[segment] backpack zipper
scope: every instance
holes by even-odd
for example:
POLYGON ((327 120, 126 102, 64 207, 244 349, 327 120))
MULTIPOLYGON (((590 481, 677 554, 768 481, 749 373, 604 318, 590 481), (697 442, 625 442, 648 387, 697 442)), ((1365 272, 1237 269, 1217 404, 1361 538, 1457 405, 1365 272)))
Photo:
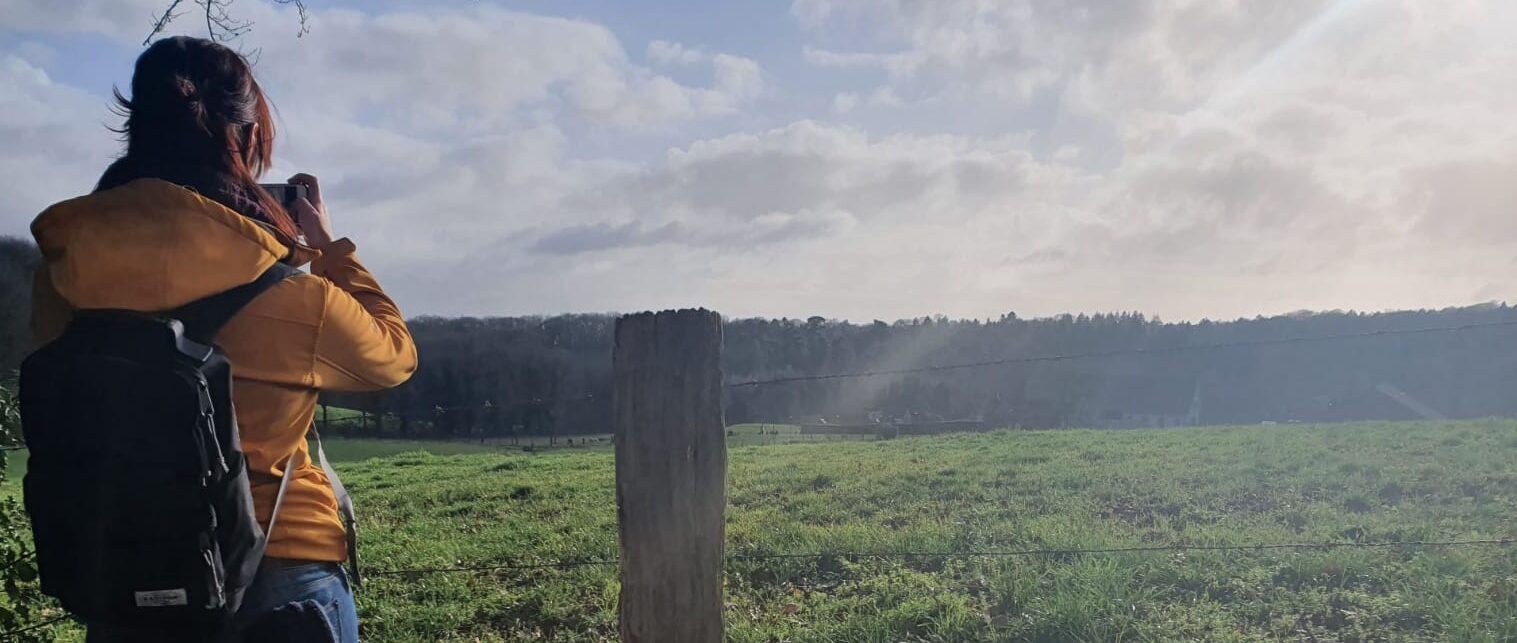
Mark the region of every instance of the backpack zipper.
POLYGON ((211 573, 212 585, 208 594, 208 602, 207 609, 217 609, 225 605, 226 601, 224 584, 221 571, 215 563, 211 547, 202 550, 203 558, 211 573))

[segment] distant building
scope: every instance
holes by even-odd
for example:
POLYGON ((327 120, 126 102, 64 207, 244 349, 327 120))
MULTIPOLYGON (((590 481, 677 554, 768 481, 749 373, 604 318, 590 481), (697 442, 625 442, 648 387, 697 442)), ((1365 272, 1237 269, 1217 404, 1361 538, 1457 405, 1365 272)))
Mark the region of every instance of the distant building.
POLYGON ((1133 376, 1108 378, 1100 387, 1087 406, 1087 424, 1093 428, 1114 429, 1163 428, 1197 426, 1201 425, 1202 409, 1202 393, 1199 380, 1184 386, 1161 378, 1133 376))
POLYGON ((982 432, 988 430, 988 426, 985 422, 978 420, 956 420, 952 421, 939 421, 919 423, 900 423, 892 425, 897 435, 938 435, 952 433, 982 432))
POLYGON ((982 420, 974 419, 944 420, 935 414, 908 411, 893 419, 887 419, 884 412, 874 411, 861 418, 828 417, 817 417, 800 427, 801 435, 875 435, 886 437, 909 435, 934 435, 964 432, 980 432, 988 430, 988 424, 982 420))

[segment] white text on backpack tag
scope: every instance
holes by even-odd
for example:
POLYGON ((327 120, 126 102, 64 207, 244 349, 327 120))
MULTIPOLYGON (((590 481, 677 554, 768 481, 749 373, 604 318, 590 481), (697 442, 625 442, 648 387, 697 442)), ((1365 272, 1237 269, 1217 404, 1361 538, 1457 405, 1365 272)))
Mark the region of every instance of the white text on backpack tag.
POLYGON ((156 607, 179 606, 188 605, 188 599, 186 589, 173 589, 165 590, 134 592, 136 605, 140 607, 156 607))

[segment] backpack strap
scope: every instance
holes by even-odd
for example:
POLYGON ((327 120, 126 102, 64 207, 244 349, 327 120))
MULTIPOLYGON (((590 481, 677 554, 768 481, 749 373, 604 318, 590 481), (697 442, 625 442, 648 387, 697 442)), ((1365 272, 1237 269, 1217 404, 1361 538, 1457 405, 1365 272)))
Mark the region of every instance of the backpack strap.
MULTIPOLYGON (((299 269, 277 261, 251 282, 193 302, 163 315, 177 320, 182 324, 186 338, 204 345, 210 345, 223 326, 243 308, 260 295, 287 279, 301 273, 299 269)), ((286 462, 269 522, 264 532, 266 545, 276 526, 296 464, 293 455, 286 462)), ((262 559, 262 549, 258 555, 262 559)))
MULTIPOLYGON (((325 475, 331 483, 345 531, 348 557, 351 568, 351 580, 354 588, 361 587, 361 581, 356 538, 356 518, 351 497, 332 466, 324 450, 319 432, 313 424, 309 432, 315 441, 318 462, 325 475)), ((309 455, 298 465, 295 458, 299 451, 286 459, 286 464, 268 527, 265 531, 266 537, 271 538, 284 500, 289 481, 292 477, 295 469, 309 461, 309 455)))
POLYGON ((324 450, 318 430, 313 423, 311 433, 315 440, 319 463, 323 471, 331 483, 345 529, 349 560, 351 567, 354 588, 361 586, 356 536, 356 519, 351 497, 330 463, 324 450))
POLYGON ((294 470, 298 467, 294 456, 300 452, 297 450, 296 454, 292 454, 286 460, 268 525, 264 531, 265 539, 265 546, 270 542, 283 505, 290 481, 294 476, 294 470))
POLYGON ((210 344, 224 325, 244 307, 261 294, 288 278, 302 273, 299 269, 277 261, 255 280, 220 293, 190 303, 165 315, 183 323, 185 337, 202 344, 210 344))

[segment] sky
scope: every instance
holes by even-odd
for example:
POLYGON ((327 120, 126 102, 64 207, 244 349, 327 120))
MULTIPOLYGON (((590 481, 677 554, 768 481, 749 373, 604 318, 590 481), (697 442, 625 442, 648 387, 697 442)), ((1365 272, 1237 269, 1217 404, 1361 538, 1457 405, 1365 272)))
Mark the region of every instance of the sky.
MULTIPOLYGON (((703 306, 737 317, 822 316, 858 320, 1136 311, 1170 320, 1224 319, 1307 310, 1431 308, 1509 299, 1517 257, 1517 2, 1502 0, 916 0, 667 1, 309 0, 309 31, 302 36, 293 6, 268 0, 237 0, 231 10, 253 28, 232 44, 256 59, 255 72, 279 111, 276 181, 299 170, 321 176, 337 233, 347 235, 408 315, 499 315, 604 312, 703 306)), ((166 0, 0 0, 0 234, 24 235, 32 216, 51 203, 87 192, 119 148, 108 100, 113 86, 128 88, 132 62, 166 0)), ((204 36, 204 23, 189 15, 170 31, 204 36)))

